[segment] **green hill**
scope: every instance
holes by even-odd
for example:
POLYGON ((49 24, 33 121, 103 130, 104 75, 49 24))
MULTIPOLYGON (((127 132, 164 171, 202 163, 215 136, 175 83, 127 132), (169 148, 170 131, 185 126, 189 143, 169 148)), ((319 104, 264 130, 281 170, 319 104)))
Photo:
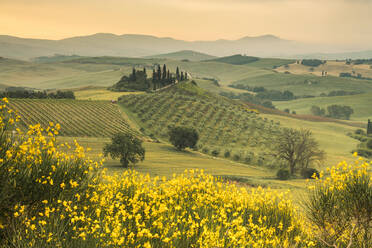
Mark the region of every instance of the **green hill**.
POLYGON ((91 101, 69 100, 19 99, 11 99, 10 104, 11 108, 17 111, 22 116, 20 126, 24 128, 39 123, 44 127, 48 126, 50 122, 59 123, 61 126, 60 134, 64 136, 83 137, 110 137, 117 132, 135 132, 130 127, 123 114, 117 105, 113 104, 109 101, 91 101))
POLYGON ((151 137, 156 137, 164 140, 168 139, 168 127, 178 125, 190 126, 196 128, 200 135, 200 139, 198 145, 199 150, 205 153, 228 157, 236 160, 260 164, 272 162, 268 152, 273 144, 272 140, 276 135, 280 133, 281 127, 276 123, 262 118, 250 109, 236 102, 210 93, 198 87, 191 82, 185 82, 156 93, 151 93, 136 95, 127 95, 120 98, 119 102, 130 114, 144 130, 145 133, 151 137))
POLYGON ((206 61, 212 61, 224 63, 236 65, 242 65, 247 64, 258 61, 260 59, 257 57, 249 56, 245 56, 238 54, 236 55, 235 55, 224 57, 208 60, 206 61))
POLYGON ((210 55, 203 53, 198 52, 190 50, 183 50, 181 51, 163 54, 148 56, 144 58, 159 58, 175 60, 182 60, 197 61, 208 60, 216 58, 215 56, 210 55))

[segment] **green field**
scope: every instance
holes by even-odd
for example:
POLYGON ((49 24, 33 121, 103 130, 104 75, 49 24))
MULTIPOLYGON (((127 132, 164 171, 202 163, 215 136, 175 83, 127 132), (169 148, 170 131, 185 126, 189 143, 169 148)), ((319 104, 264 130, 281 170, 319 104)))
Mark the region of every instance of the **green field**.
POLYGON ((359 73, 363 77, 372 78, 372 68, 369 64, 364 64, 354 65, 353 63, 349 64, 344 63, 347 61, 327 61, 326 63, 315 67, 306 66, 301 64, 293 63, 286 67, 282 66, 282 67, 276 69, 277 71, 282 72, 288 71, 293 74, 310 74, 318 76, 322 76, 322 71, 326 71, 328 75, 339 77, 340 73, 343 72, 352 73, 350 74, 356 77, 359 73), (311 70, 310 72, 310 68, 312 68, 311 70))
POLYGON ((39 123, 44 127, 48 126, 50 122, 59 123, 61 126, 60 134, 66 136, 73 136, 82 137, 86 136, 95 137, 110 137, 117 132, 134 132, 125 118, 125 115, 118 106, 108 101, 90 101, 68 100, 51 100, 29 99, 11 99, 10 104, 11 108, 17 111, 21 117, 20 127, 26 128, 30 125, 38 124, 39 123))
POLYGON ((83 87, 85 88, 73 89, 76 99, 81 100, 106 100, 108 101, 113 100, 117 100, 120 96, 130 94, 141 94, 144 92, 114 92, 101 87, 83 87))
POLYGON ((327 106, 335 104, 340 105, 346 105, 351 107, 354 111, 350 118, 352 120, 367 122, 367 119, 372 119, 372 106, 371 108, 372 100, 372 96, 370 92, 365 94, 353 95, 346 96, 324 97, 308 98, 300 99, 289 101, 278 101, 273 104, 278 108, 282 110, 288 108, 295 111, 299 114, 311 114, 310 110, 311 106, 315 105, 326 109, 327 106))
MULTIPOLYGON (((194 151, 179 151, 169 144, 163 143, 158 143, 144 142, 144 148, 146 149, 145 160, 133 167, 136 171, 153 176, 157 176, 171 178, 174 174, 178 174, 182 173, 186 170, 195 169, 200 169, 209 174, 220 177, 233 180, 242 181, 241 186, 247 187, 258 186, 274 188, 283 191, 290 189, 297 193, 292 195, 298 200, 303 196, 306 186, 306 180, 302 179, 295 179, 288 181, 276 180, 275 171, 264 167, 258 167, 245 164, 221 158, 217 158, 194 151)), ((102 149, 105 143, 109 143, 111 141, 107 138, 78 137, 76 139, 80 145, 91 150, 87 153, 90 158, 99 159, 102 154, 102 149)), ((104 165, 108 170, 109 174, 121 173, 124 169, 118 160, 114 160, 109 157, 105 159, 104 165)), ((72 144, 75 138, 65 137, 59 137, 58 142, 64 143, 66 142, 72 144)))
POLYGON ((235 81, 233 84, 240 84, 252 86, 262 86, 268 89, 278 90, 282 91, 287 90, 292 91, 296 95, 309 95, 318 96, 322 93, 328 93, 335 90, 355 91, 364 92, 372 92, 372 80, 363 80, 348 78, 341 78, 332 76, 322 77, 311 75, 303 75, 287 74, 275 72, 267 72, 266 74, 248 77, 244 79, 235 81))

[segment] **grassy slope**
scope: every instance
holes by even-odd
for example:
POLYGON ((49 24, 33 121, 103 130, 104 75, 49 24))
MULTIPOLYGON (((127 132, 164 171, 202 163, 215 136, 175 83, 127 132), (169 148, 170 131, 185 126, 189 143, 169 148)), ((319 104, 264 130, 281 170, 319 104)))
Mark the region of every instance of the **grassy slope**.
POLYGON ((275 67, 279 67, 285 65, 290 64, 294 62, 294 60, 288 59, 269 58, 260 58, 258 61, 248 64, 248 66, 256 67, 259 68, 272 69, 275 67))
POLYGON ((2 83, 14 86, 24 86, 43 89, 58 88, 68 88, 92 85, 103 86, 109 86, 116 82, 121 76, 130 71, 130 69, 120 70, 118 65, 92 65, 90 64, 84 65, 73 63, 70 64, 66 63, 62 63, 40 64, 27 62, 13 65, 9 64, 3 65, 0 64, 0 76, 2 83))
POLYGON ((341 105, 347 105, 352 107, 355 113, 351 115, 351 120, 363 121, 364 122, 368 119, 372 119, 372 110, 371 105, 372 97, 370 92, 366 94, 354 95, 347 96, 325 97, 307 98, 303 99, 299 99, 292 101, 280 101, 273 103, 277 108, 282 109, 288 108, 295 111, 300 114, 311 114, 310 110, 311 106, 316 105, 325 108, 330 105, 334 104, 341 105))
POLYGON ((106 88, 96 87, 85 87, 83 88, 73 89, 76 99, 81 100, 117 100, 120 96, 130 94, 141 94, 144 92, 115 92, 111 91, 106 88))
MULTIPOLYGON (((210 174, 223 177, 233 177, 242 179, 247 183, 242 186, 260 186, 276 188, 280 190, 292 189, 296 194, 303 193, 306 185, 306 181, 302 179, 296 179, 289 181, 282 181, 275 179, 275 171, 260 167, 256 167, 220 158, 216 158, 193 151, 189 151, 181 152, 176 150, 170 145, 162 143, 157 143, 143 142, 146 152, 144 161, 137 164, 134 168, 138 171, 153 176, 157 176, 170 178, 174 173, 178 174, 187 169, 201 169, 210 174)), ((111 141, 107 138, 85 138, 79 137, 77 140, 81 146, 92 148, 87 154, 92 158, 97 159, 102 152, 103 145, 111 141)), ((121 165, 119 160, 113 160, 110 158, 106 158, 104 164, 110 174, 119 173, 125 170, 121 165)), ((64 137, 59 137, 58 141, 72 143, 74 138, 64 137)))
POLYGON ((344 160, 349 161, 353 161, 351 151, 355 148, 358 143, 358 140, 353 139, 346 135, 349 132, 353 132, 357 128, 346 125, 338 123, 328 122, 319 122, 299 120, 299 119, 276 115, 268 114, 262 114, 265 116, 276 121, 280 121, 282 126, 294 128, 298 129, 303 128, 310 129, 313 133, 316 139, 319 143, 321 148, 326 151, 327 155, 326 162, 320 167, 330 166, 334 165, 339 162, 344 160))
POLYGON ((276 73, 271 72, 263 75, 259 75, 245 78, 245 79, 234 82, 234 84, 243 84, 253 86, 262 86, 269 89, 282 90, 280 91, 288 90, 292 91, 296 95, 313 95, 317 96, 323 93, 327 93, 334 90, 359 91, 364 92, 372 92, 372 81, 368 80, 362 80, 347 78, 341 78, 332 76, 324 77, 320 77, 313 75, 296 75, 292 74, 276 73))

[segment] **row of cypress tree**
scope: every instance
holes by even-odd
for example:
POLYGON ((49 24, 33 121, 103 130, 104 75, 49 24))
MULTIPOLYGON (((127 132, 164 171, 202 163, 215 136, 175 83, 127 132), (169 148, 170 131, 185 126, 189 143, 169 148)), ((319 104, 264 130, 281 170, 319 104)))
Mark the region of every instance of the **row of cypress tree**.
POLYGON ((164 64, 162 69, 160 65, 159 64, 155 70, 155 68, 153 69, 152 80, 152 89, 155 90, 164 87, 168 85, 174 84, 177 82, 183 81, 188 79, 188 73, 186 72, 180 71, 179 67, 176 68, 176 72, 175 74, 171 73, 169 69, 166 68, 168 67, 164 64))

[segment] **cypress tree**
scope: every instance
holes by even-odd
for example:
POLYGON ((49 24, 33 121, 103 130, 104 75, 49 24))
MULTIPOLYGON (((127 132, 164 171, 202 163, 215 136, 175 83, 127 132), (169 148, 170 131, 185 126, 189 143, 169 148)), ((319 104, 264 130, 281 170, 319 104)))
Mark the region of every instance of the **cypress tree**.
POLYGON ((155 82, 156 80, 157 75, 155 71, 155 69, 153 69, 152 81, 155 82))
POLYGON ((136 81, 136 71, 134 66, 132 70, 132 76, 131 74, 132 81, 136 81))
POLYGON ((180 81, 183 81, 184 79, 184 74, 185 73, 181 72, 181 76, 180 81))
POLYGON ((157 77, 158 81, 161 81, 161 75, 162 77, 161 69, 160 65, 158 65, 157 77))
POLYGON ((167 69, 165 64, 163 65, 162 80, 165 81, 166 81, 167 77, 167 69))
POLYGON ((180 78, 180 74, 179 69, 177 66, 176 73, 176 78, 179 82, 180 78))

